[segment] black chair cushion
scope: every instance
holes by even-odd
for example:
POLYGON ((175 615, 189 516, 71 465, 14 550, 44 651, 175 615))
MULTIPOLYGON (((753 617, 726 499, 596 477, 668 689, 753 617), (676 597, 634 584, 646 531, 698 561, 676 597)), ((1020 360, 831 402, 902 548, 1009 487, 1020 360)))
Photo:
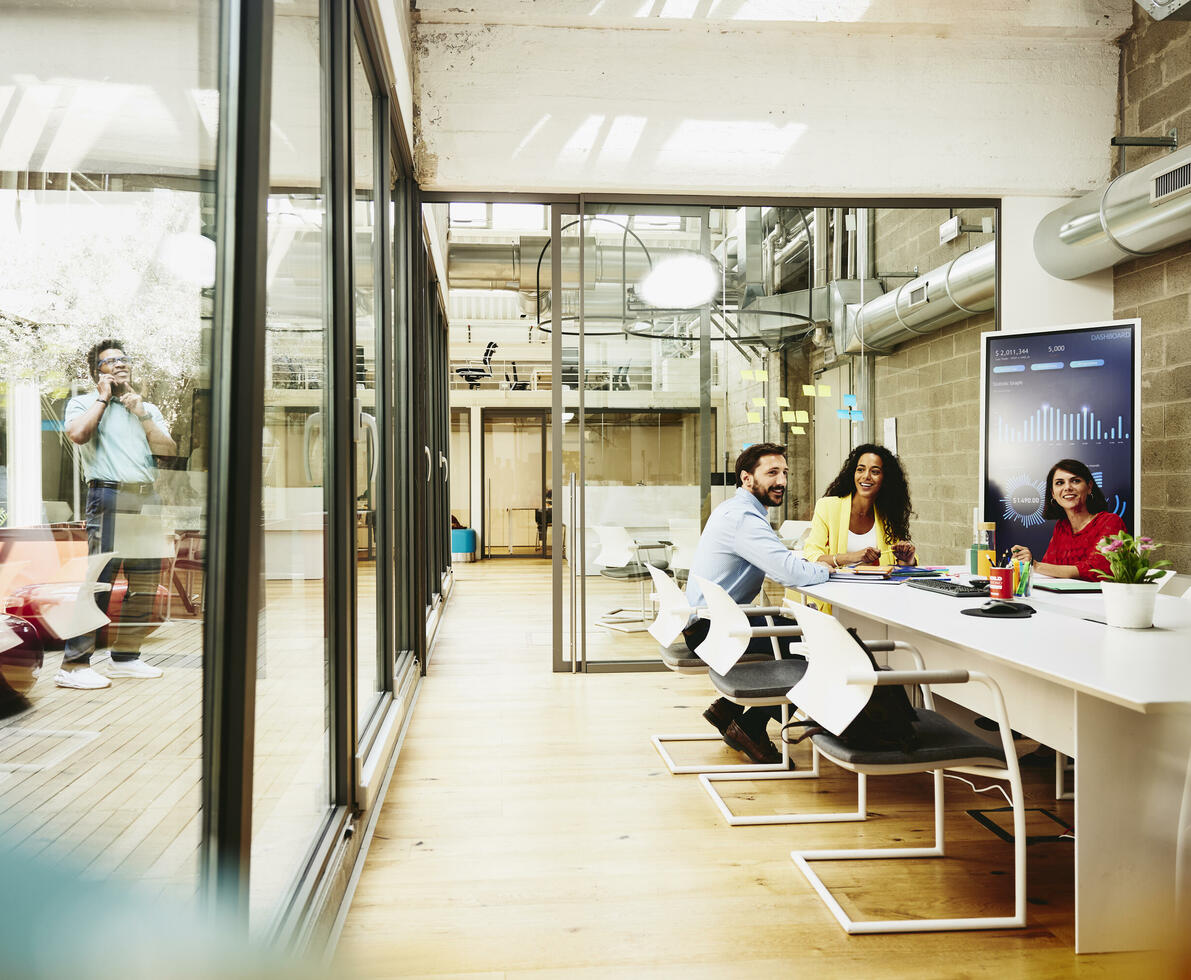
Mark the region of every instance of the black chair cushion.
MULTIPOLYGON (((704 661, 689 649, 684 638, 681 636, 667 647, 662 647, 659 643, 659 649, 662 660, 669 669, 678 671, 683 670, 689 671, 701 669, 708 669, 704 661)), ((742 658, 742 662, 750 663, 764 660, 773 661, 772 655, 766 654, 746 654, 742 658)))
POLYGON ((889 749, 873 750, 852 748, 836 736, 826 732, 813 735, 814 744, 825 754, 849 765, 862 766, 901 766, 932 763, 943 769, 946 763, 973 762, 977 764, 1006 765, 1002 749, 967 731, 936 712, 920 708, 914 726, 919 745, 911 750, 889 749))
POLYGON ((807 662, 803 658, 776 660, 770 655, 763 655, 766 659, 749 662, 747 653, 726 675, 709 669, 709 677, 716 688, 727 697, 750 700, 767 698, 784 699, 790 688, 803 678, 807 668, 807 662))

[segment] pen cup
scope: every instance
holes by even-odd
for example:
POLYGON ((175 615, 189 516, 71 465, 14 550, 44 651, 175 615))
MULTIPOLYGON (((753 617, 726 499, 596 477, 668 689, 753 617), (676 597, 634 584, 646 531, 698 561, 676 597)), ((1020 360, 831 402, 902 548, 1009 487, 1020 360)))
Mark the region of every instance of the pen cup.
POLYGON ((990 567, 989 572, 989 593, 991 598, 1008 599, 1012 598, 1014 594, 1014 587, 1013 583, 1014 571, 1011 567, 1002 568, 990 567))
POLYGON ((1029 561, 1018 559, 1013 562, 1015 571, 1014 580, 1014 595, 1021 597, 1027 597, 1031 595, 1031 581, 1032 567, 1029 561))

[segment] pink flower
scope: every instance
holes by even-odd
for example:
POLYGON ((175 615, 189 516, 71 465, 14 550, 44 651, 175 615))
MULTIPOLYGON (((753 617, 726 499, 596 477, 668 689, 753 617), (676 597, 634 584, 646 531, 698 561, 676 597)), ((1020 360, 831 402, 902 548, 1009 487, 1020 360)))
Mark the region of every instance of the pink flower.
POLYGON ((1141 539, 1138 548, 1139 552, 1144 553, 1154 550, 1157 546, 1149 541, 1149 539, 1141 539))
POLYGON ((1123 546, 1123 542, 1117 538, 1113 538, 1105 545, 1098 549, 1105 554, 1109 554, 1120 550, 1123 546))

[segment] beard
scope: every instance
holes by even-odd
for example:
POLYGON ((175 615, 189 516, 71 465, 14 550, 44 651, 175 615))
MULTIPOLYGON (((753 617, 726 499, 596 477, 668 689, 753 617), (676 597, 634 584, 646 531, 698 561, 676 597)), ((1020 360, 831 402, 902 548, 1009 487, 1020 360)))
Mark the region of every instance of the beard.
POLYGON ((752 490, 753 495, 767 507, 775 507, 780 505, 784 499, 784 488, 771 487, 763 489, 755 486, 752 490))

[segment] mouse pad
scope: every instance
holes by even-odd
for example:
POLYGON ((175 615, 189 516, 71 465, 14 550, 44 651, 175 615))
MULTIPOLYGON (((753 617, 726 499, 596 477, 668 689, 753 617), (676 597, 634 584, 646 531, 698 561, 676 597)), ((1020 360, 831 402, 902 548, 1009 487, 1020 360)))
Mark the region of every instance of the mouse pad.
POLYGON ((983 618, 1012 620, 1010 619, 1028 618, 1036 613, 1033 608, 1024 604, 1015 603, 1016 608, 1014 612, 997 614, 989 613, 978 607, 961 609, 961 614, 983 618))

